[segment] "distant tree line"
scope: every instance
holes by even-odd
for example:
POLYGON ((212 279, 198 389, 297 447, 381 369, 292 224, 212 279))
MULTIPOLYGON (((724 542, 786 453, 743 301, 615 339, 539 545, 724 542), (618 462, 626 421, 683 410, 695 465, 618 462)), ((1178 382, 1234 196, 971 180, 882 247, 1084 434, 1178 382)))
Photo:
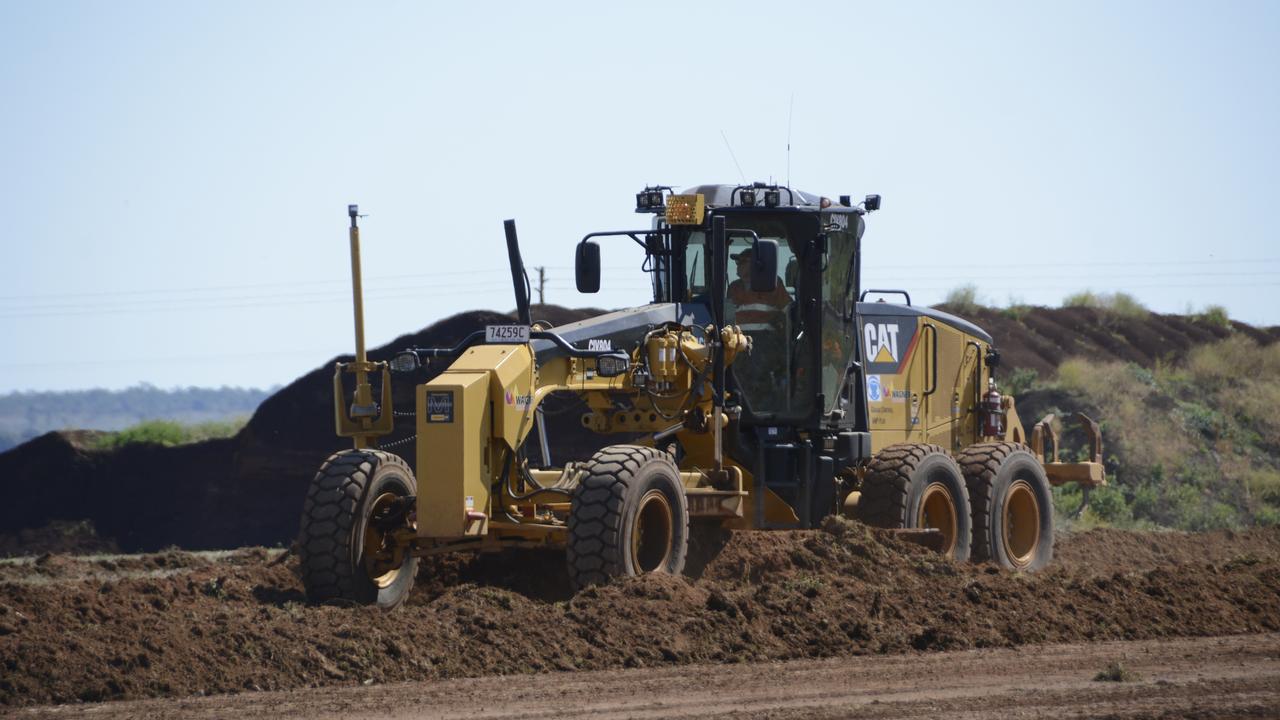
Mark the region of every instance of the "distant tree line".
POLYGON ((148 420, 171 420, 183 423, 196 423, 231 420, 251 415, 259 404, 278 389, 250 389, 234 387, 161 389, 145 383, 118 392, 101 389, 55 392, 14 392, 0 396, 0 452, 52 430, 73 429, 120 430, 148 420))

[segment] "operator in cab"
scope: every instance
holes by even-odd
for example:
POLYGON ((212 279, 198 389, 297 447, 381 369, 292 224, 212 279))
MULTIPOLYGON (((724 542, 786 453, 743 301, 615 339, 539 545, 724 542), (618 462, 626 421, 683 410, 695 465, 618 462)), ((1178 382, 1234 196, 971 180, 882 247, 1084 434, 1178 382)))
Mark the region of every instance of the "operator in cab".
POLYGON ((736 261, 737 278, 727 287, 727 299, 736 312, 734 321, 746 334, 754 334, 761 331, 782 332, 784 315, 788 306, 791 302, 791 297, 784 287, 783 281, 779 278, 773 290, 764 292, 755 292, 750 287, 750 280, 752 251, 749 247, 730 257, 736 261))
POLYGON ((753 291, 750 286, 752 251, 750 247, 730 256, 736 263, 737 277, 727 288, 726 308, 732 322, 753 339, 753 348, 749 357, 740 359, 735 366, 736 373, 752 398, 752 405, 758 409, 778 410, 785 406, 790 378, 786 349, 788 308, 793 301, 780 277, 772 290, 761 292, 753 291))

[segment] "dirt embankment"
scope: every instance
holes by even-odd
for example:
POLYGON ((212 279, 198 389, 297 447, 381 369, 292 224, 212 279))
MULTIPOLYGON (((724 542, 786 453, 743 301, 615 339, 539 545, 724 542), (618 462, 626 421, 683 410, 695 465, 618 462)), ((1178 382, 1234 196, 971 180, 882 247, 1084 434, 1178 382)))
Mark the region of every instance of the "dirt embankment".
MULTIPOLYGON (((148 552, 175 545, 188 549, 221 549, 255 545, 288 545, 296 535, 300 510, 307 485, 326 456, 351 444, 333 434, 333 364, 346 356, 328 361, 267 398, 237 437, 171 448, 136 444, 113 451, 93 450, 82 433, 49 433, 0 455, 0 555, 62 551, 90 545, 115 546, 126 552, 148 552)), ((448 347, 489 323, 512 322, 511 316, 477 310, 445 319, 419 332, 405 335, 369 352, 370 359, 383 362, 405 347, 448 347)), ((573 413, 549 419, 550 435, 571 450, 600 440, 583 429, 573 413)), ((412 411, 414 386, 442 371, 445 365, 438 363, 394 384, 394 403, 399 411, 412 411)), ((534 306, 534 319, 558 325, 601 314, 603 310, 534 306)), ((393 440, 412 436, 411 419, 399 418, 393 440)), ((411 464, 415 462, 410 444, 397 448, 411 464)))
POLYGON ((1044 308, 1035 306, 1016 313, 982 306, 971 313, 960 313, 942 304, 941 309, 962 315, 990 333, 1001 353, 1002 365, 1006 372, 1017 369, 1035 370, 1041 377, 1051 376, 1063 360, 1073 357, 1081 357, 1100 362, 1131 362, 1150 369, 1159 361, 1166 362, 1179 359, 1196 346, 1213 343, 1236 334, 1247 336, 1265 346, 1280 340, 1280 326, 1261 328, 1234 321, 1227 326, 1201 321, 1190 316, 1152 313, 1137 317, 1125 317, 1106 310, 1083 307, 1044 308))
POLYGON ((735 533, 695 579, 649 576, 567 594, 562 556, 553 552, 441 558, 424 563, 418 586, 406 607, 388 614, 365 608, 306 605, 289 558, 280 563, 265 550, 247 550, 219 557, 174 553, 138 558, 73 558, 57 556, 0 565, 0 703, 13 705, 216 693, 438 678, 707 662, 720 663, 1010 646, 1034 643, 1249 633, 1280 630, 1280 530, 1209 534, 1089 532, 1061 541, 1058 561, 1048 572, 1018 576, 984 566, 962 565, 847 521, 833 519, 820 531, 735 533))

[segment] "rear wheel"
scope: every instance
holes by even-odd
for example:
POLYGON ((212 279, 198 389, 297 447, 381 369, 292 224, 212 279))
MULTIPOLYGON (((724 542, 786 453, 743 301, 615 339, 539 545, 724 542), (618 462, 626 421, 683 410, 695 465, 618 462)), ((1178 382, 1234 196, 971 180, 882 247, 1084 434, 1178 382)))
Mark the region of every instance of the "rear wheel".
POLYGON ((570 578, 576 588, 606 581, 612 577, 659 572, 678 574, 683 570, 687 554, 689 529, 687 502, 675 463, 669 454, 648 447, 617 445, 598 451, 586 465, 587 473, 574 492, 568 524, 569 535, 567 553, 570 578))
POLYGON ((1037 570, 1047 565, 1052 559, 1054 525, 1051 489, 1041 464, 1026 446, 1016 443, 995 442, 977 444, 965 449, 959 459, 971 497, 973 526, 973 560, 990 561, 1006 569, 1022 571, 1037 570))
POLYGON ((961 562, 970 557, 971 533, 971 517, 968 494, 960 469, 952 458, 939 446, 927 444, 900 444, 886 448, 873 458, 863 483, 857 510, 858 518, 869 525, 887 528, 935 528, 942 536, 942 547, 945 554, 961 562))
POLYGON ((301 575, 308 599, 313 602, 342 601, 375 605, 385 609, 396 607, 406 599, 413 585, 418 560, 394 546, 393 530, 408 526, 409 503, 416 494, 416 482, 407 464, 394 454, 373 450, 349 450, 333 454, 324 464, 313 480, 304 503, 300 532, 301 575))

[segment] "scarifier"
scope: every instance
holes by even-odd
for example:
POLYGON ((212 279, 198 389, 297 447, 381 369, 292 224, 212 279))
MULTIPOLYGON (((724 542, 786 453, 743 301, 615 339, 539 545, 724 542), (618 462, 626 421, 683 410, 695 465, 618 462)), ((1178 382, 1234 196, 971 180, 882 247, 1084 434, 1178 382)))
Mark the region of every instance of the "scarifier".
POLYGON ((326 459, 306 495, 300 539, 303 580, 312 601, 342 600, 394 608, 408 596, 421 555, 527 547, 563 548, 575 588, 644 572, 681 573, 691 534, 718 529, 809 528, 838 512, 912 536, 957 560, 989 561, 1011 570, 1035 570, 1051 561, 1053 538, 1052 485, 1074 482, 1088 488, 1105 483, 1097 423, 1079 415, 1092 446, 1089 461, 1059 463, 1053 417, 1044 418, 1027 437, 1011 396, 1000 394, 994 374, 1000 360, 990 335, 966 320, 912 303, 907 291, 861 288, 861 242, 867 216, 881 207, 878 194, 856 204, 765 183, 697 186, 676 194, 670 187, 647 187, 636 196, 636 211, 652 216, 645 229, 589 233, 575 247, 577 290, 591 294, 601 287, 601 244, 631 240, 644 249, 654 302, 552 329, 530 321, 529 288, 512 220, 504 225, 518 321, 477 331, 452 348, 407 348, 388 362, 371 362, 365 354, 357 206, 349 207, 356 336, 356 358, 334 368, 336 431, 355 445, 326 459), (555 467, 542 406, 555 393, 581 398, 583 427, 621 441, 555 467), (377 444, 395 430, 391 373, 416 371, 433 357, 449 365, 415 390, 416 470, 377 444))

